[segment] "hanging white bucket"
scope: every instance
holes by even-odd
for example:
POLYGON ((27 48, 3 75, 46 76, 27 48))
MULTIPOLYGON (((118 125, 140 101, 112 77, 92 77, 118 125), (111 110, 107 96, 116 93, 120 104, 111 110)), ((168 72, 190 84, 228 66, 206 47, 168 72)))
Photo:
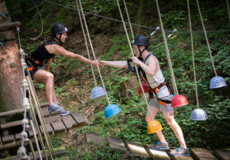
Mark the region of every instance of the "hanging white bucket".
POLYGON ((196 121, 201 121, 209 119, 208 118, 206 113, 203 109, 197 108, 199 109, 196 109, 192 111, 190 119, 196 121))
POLYGON ((210 82, 210 89, 214 89, 223 87, 227 86, 226 82, 223 77, 219 76, 216 76, 212 78, 210 82))
POLYGON ((93 99, 103 96, 105 96, 106 92, 105 94, 105 91, 103 87, 94 87, 91 92, 91 98, 93 99))

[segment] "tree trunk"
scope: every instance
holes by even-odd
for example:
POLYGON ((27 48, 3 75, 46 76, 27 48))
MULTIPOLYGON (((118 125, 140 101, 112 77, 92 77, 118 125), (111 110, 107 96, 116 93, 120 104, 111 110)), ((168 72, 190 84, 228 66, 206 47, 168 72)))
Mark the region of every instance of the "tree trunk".
MULTIPOLYGON (((8 41, 0 45, 0 112, 3 112, 16 109, 22 108, 23 96, 23 89, 22 82, 23 76, 19 53, 17 45, 16 40, 12 41, 8 41)), ((11 21, 8 11, 6 7, 5 2, 4 0, 0 0, 0 6, 1 14, 2 14, 6 15, 0 17, 0 25, 8 23, 11 21)), ((6 31, 0 29, 0 39, 1 41, 9 39, 15 39, 14 31, 10 30, 6 31)))

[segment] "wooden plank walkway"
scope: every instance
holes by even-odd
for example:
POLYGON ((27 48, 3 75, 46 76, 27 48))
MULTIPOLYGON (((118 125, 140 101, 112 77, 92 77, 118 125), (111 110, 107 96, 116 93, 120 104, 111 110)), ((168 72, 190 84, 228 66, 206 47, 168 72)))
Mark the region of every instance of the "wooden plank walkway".
POLYGON ((128 143, 127 141, 127 145, 132 154, 136 155, 136 156, 148 158, 151 157, 149 155, 141 143, 137 142, 133 142, 129 141, 128 143))
POLYGON ((125 146, 125 145, 121 139, 110 137, 106 137, 108 143, 111 150, 114 150, 127 152, 127 150, 125 146))
POLYGON ((230 160, 230 148, 225 148, 227 149, 215 149, 214 152, 217 156, 219 158, 222 160, 230 160))
POLYGON ((198 160, 217 160, 217 158, 215 158, 213 154, 207 149, 201 148, 192 148, 191 151, 196 157, 198 160))
MULTIPOLYGON (((47 103, 44 103, 42 107, 41 107, 44 120, 47 131, 51 136, 56 136, 61 134, 65 134, 67 131, 71 129, 80 127, 88 124, 88 120, 83 116, 79 113, 75 111, 71 112, 71 114, 66 116, 60 116, 59 112, 49 113, 47 103)), ((1 146, 0 147, 0 151, 5 148, 6 145, 8 149, 9 148, 14 147, 20 139, 22 128, 22 120, 16 120, 18 121, 9 122, 0 125, 0 127, 3 131, 0 135, 0 142, 1 146), (16 130, 14 129, 16 126, 16 130)), ((17 110, 6 112, 0 113, 1 118, 6 117, 8 113, 10 115, 19 114, 23 114, 23 110, 19 109, 21 110, 17 110)), ((33 133, 30 129, 29 133, 31 137, 34 137, 33 133)), ((40 126, 39 125, 41 133, 43 133, 42 127, 40 126)))
MULTIPOLYGON (((65 147, 57 147, 59 148, 54 148, 54 154, 57 158, 54 160, 68 160, 69 158, 70 157, 66 156, 67 152, 66 153, 65 147), (63 157, 64 156, 66 157, 63 157)), ((13 156, 11 157, 6 158, 3 160, 18 160, 18 156, 13 156)), ((38 159, 39 155, 37 151, 35 153, 36 158, 38 159)), ((45 158, 45 155, 42 151, 42 158, 45 158)), ((34 160, 33 156, 31 155, 33 154, 30 154, 31 160, 34 160)), ((47 155, 49 156, 49 152, 46 150, 47 155)))
MULTIPOLYGON (((230 148, 222 149, 216 149, 212 152, 216 153, 213 155, 209 150, 202 148, 191 148, 190 151, 191 156, 173 156, 168 153, 168 152, 162 151, 158 151, 151 149, 151 147, 153 145, 147 144, 145 148, 141 143, 137 142, 129 141, 126 143, 121 140, 123 139, 111 137, 107 136, 106 139, 111 150, 123 152, 129 152, 134 155, 145 158, 149 159, 160 160, 172 160, 170 159, 179 160, 193 160, 192 156, 193 158, 194 156, 196 160, 215 160, 219 159, 224 160, 230 160, 230 148), (126 147, 125 143, 126 144, 128 145, 126 147)), ((107 145, 101 136, 101 135, 97 134, 89 133, 91 134, 86 134, 86 140, 87 142, 96 144, 101 146, 105 146, 107 145)), ((175 149, 170 150, 173 151, 177 149, 175 149)))
POLYGON ((166 152, 164 151, 159 151, 151 149, 151 147, 154 145, 151 145, 147 144, 147 147, 149 151, 151 156, 153 159, 162 160, 170 160, 170 158, 166 152))

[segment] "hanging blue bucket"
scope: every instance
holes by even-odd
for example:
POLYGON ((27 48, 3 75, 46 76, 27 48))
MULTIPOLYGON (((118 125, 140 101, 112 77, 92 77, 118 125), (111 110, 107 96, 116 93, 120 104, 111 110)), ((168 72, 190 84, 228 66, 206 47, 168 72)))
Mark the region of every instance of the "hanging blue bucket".
POLYGON ((94 99, 105 95, 106 94, 103 87, 94 87, 91 92, 91 98, 94 99))
POLYGON ((104 111, 104 114, 106 118, 107 119, 117 114, 122 111, 120 107, 114 104, 111 104, 107 106, 104 111))
POLYGON ((223 87, 227 86, 226 82, 223 77, 219 76, 216 76, 212 78, 210 82, 210 89, 214 89, 223 87))
POLYGON ((192 111, 190 119, 196 121, 200 121, 209 119, 208 118, 206 113, 203 109, 197 108, 199 109, 196 109, 192 111))

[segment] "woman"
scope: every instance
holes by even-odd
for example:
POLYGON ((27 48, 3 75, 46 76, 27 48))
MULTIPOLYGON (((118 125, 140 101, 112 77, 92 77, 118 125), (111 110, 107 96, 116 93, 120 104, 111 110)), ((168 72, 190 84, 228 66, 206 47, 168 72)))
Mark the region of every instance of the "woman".
POLYGON ((61 111, 59 114, 63 116, 71 113, 69 111, 65 111, 64 108, 58 105, 54 87, 54 78, 53 74, 49 72, 49 70, 52 59, 55 55, 59 55, 71 58, 78 60, 87 64, 91 64, 96 67, 96 62, 88 59, 82 56, 66 50, 66 49, 61 46, 65 41, 67 37, 67 29, 64 25, 60 23, 57 23, 52 26, 51 30, 52 36, 52 40, 47 41, 41 44, 31 55, 26 57, 26 62, 28 66, 28 69, 32 78, 39 82, 45 84, 46 94, 49 106, 48 107, 49 112, 57 111, 61 111), (46 70, 45 70, 41 68, 45 66, 46 70))

